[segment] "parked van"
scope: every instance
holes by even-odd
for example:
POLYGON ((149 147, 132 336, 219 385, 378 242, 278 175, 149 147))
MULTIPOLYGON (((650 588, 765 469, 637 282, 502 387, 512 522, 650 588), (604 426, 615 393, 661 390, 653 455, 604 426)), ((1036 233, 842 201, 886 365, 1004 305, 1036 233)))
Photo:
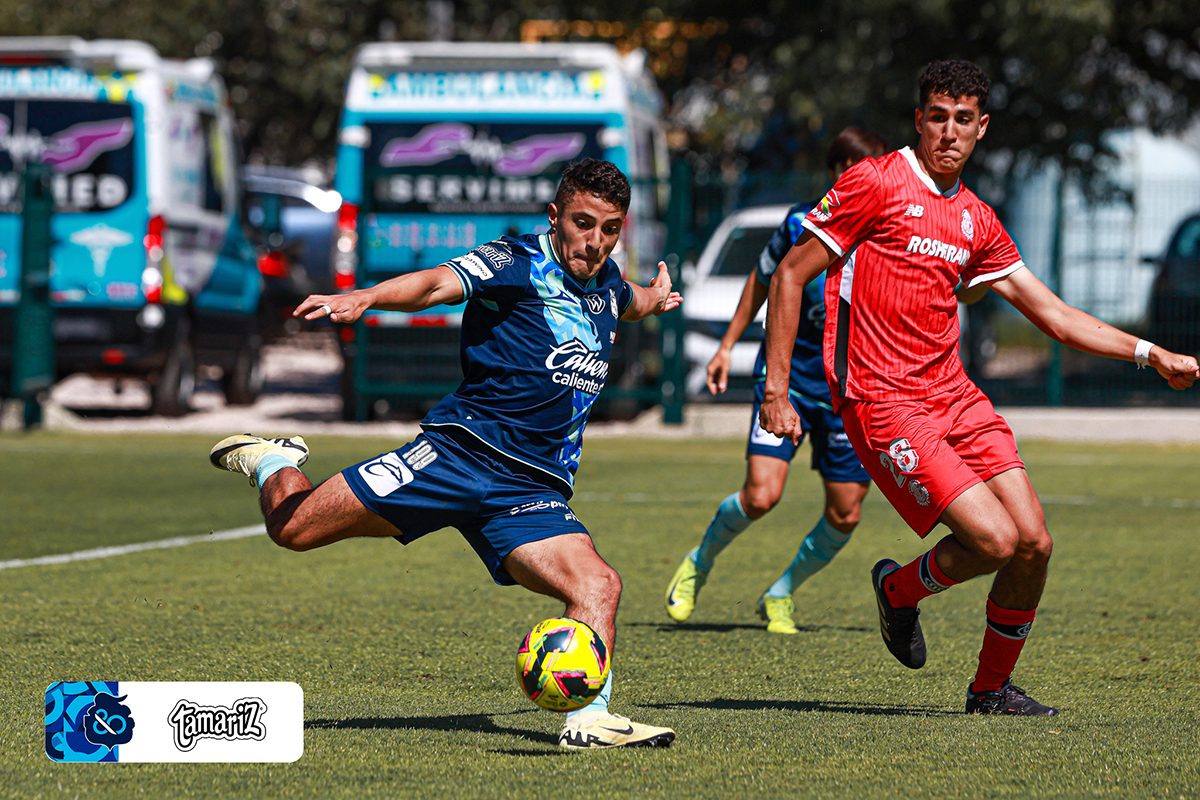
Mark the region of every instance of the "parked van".
POLYGON ((7 392, 14 307, 19 298, 21 263, 21 174, 25 163, 37 159, 52 166, 54 199, 51 289, 59 376, 75 372, 149 379, 155 413, 183 414, 194 388, 196 362, 220 366, 229 402, 251 403, 262 386, 257 315, 262 284, 253 249, 242 228, 238 147, 226 91, 210 60, 166 61, 147 43, 117 40, 85 41, 75 37, 0 38, 0 392, 7 392))
MULTIPOLYGON (((661 97, 639 50, 623 57, 609 44, 429 43, 371 43, 358 49, 348 84, 339 137, 335 188, 343 198, 335 250, 335 282, 343 291, 370 285, 402 273, 433 267, 504 234, 547 231, 546 208, 553 200, 562 168, 570 162, 593 156, 614 162, 632 180, 633 197, 621 241, 613 255, 631 281, 647 283, 664 252, 668 170, 661 97)), ((458 343, 461 308, 438 307, 422 313, 372 312, 354 329, 343 329, 348 360, 347 410, 362 420, 376 398, 419 406, 455 389, 462 378, 458 343)), ((624 325, 613 358, 608 398, 654 381, 657 337, 641 326, 624 325)))

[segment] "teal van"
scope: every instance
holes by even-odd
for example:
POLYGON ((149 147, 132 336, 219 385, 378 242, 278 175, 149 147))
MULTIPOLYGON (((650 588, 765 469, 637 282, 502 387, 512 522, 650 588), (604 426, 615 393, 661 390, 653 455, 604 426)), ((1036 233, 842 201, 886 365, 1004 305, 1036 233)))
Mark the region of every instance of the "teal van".
POLYGON ((223 85, 210 60, 167 61, 145 42, 114 40, 86 41, 75 37, 0 38, 0 394, 9 391, 13 314, 20 292, 23 165, 34 159, 52 166, 55 212, 52 218, 51 299, 54 309, 58 377, 77 372, 150 381, 154 413, 185 414, 195 386, 197 363, 220 367, 228 401, 251 403, 263 386, 257 313, 263 286, 254 248, 243 231, 238 149, 233 118, 223 85))
MULTIPOLYGON (((614 162, 631 180, 633 192, 624 232, 613 256, 629 280, 644 284, 654 275, 665 244, 665 216, 669 173, 661 96, 640 50, 624 55, 607 44, 425 42, 364 44, 355 54, 339 131, 335 188, 343 197, 334 249, 334 283, 343 290, 372 285, 395 275, 436 266, 505 234, 547 231, 547 205, 553 200, 561 171, 570 162, 593 156, 614 162)), ((340 330, 347 366, 344 384, 347 417, 362 419, 380 402, 418 409, 456 388, 462 377, 459 356, 460 307, 440 307, 419 313, 369 312, 357 326, 340 330)), ((656 381, 659 359, 655 322, 621 325, 605 400, 635 393, 656 381)))

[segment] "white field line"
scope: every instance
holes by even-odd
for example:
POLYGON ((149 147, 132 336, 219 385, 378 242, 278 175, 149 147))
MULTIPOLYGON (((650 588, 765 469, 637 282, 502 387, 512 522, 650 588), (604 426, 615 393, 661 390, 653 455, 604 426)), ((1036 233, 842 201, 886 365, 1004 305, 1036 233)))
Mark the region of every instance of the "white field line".
POLYGON ((0 570, 29 566, 51 565, 90 560, 100 559, 150 550, 180 547, 202 542, 225 541, 266 534, 265 526, 261 524, 200 535, 179 537, 120 546, 106 547, 68 553, 31 558, 0 561, 0 570))

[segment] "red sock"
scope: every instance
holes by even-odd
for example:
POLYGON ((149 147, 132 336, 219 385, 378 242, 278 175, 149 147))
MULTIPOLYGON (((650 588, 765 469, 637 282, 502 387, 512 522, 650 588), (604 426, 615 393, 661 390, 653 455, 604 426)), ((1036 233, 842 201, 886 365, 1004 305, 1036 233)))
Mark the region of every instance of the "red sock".
POLYGON ((1014 610, 1001 608, 989 598, 986 607, 987 627, 979 657, 979 667, 971 687, 972 692, 998 690, 1011 675, 1036 615, 1036 610, 1014 610))
POLYGON ((916 607, 919 601, 931 595, 945 590, 960 583, 949 578, 937 565, 935 555, 937 546, 914 561, 888 574, 884 581, 884 587, 892 607, 916 607))

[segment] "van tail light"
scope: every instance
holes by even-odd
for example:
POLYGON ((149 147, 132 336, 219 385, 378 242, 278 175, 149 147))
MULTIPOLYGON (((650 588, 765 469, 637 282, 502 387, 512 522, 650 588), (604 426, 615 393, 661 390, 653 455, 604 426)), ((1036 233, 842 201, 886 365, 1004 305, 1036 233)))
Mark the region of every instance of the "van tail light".
POLYGON ((165 219, 160 215, 155 215, 148 221, 146 234, 143 241, 146 251, 146 263, 142 278, 142 290, 148 303, 158 304, 162 302, 162 291, 163 277, 161 265, 164 252, 163 247, 167 225, 165 219))
POLYGON ((290 261, 286 253, 276 250, 261 252, 257 257, 257 265, 261 274, 268 277, 286 278, 290 272, 290 261))
POLYGON ((334 285, 340 291, 349 291, 355 288, 358 257, 357 251, 358 239, 357 229, 359 208, 354 203, 343 203, 337 213, 337 232, 333 254, 334 268, 334 285))

